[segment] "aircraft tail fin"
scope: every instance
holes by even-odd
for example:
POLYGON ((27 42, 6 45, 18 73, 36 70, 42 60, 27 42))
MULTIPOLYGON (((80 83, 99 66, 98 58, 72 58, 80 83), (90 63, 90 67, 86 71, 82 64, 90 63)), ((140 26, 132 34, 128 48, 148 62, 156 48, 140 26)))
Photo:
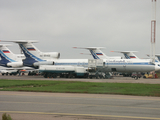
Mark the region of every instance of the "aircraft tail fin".
POLYGON ((155 55, 159 62, 160 60, 160 54, 157 54, 155 55))
POLYGON ((85 47, 87 48, 79 47, 73 47, 76 48, 81 49, 85 49, 89 50, 94 59, 106 59, 109 57, 107 56, 100 50, 105 48, 103 47, 85 47))
POLYGON ((138 52, 136 51, 110 51, 113 52, 117 52, 122 53, 125 57, 127 59, 140 59, 132 52, 138 52))
POLYGON ((46 60, 42 60, 40 57, 40 55, 41 51, 35 47, 32 43, 39 42, 36 40, 9 40, 11 41, 0 40, 3 42, 11 42, 18 43, 18 44, 23 52, 26 58, 26 59, 23 60, 23 65, 28 66, 33 66, 33 63, 41 61, 45 61, 46 60))
POLYGON ((16 62, 16 55, 11 52, 11 51, 6 47, 11 45, 7 44, 0 44, 0 56, 1 58, 0 63, 2 66, 6 66, 8 64, 6 63, 12 62, 16 62))
POLYGON ((23 64, 26 66, 33 66, 33 63, 41 61, 45 61, 41 59, 40 56, 40 52, 32 43, 28 42, 29 43, 18 43, 26 58, 26 59, 23 60, 23 64))

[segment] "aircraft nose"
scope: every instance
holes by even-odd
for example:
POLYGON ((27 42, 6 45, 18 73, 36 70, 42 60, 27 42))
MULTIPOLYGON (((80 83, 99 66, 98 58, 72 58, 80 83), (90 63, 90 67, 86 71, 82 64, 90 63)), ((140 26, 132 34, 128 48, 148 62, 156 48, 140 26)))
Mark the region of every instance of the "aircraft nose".
POLYGON ((155 66, 155 71, 160 71, 160 66, 156 65, 155 66))

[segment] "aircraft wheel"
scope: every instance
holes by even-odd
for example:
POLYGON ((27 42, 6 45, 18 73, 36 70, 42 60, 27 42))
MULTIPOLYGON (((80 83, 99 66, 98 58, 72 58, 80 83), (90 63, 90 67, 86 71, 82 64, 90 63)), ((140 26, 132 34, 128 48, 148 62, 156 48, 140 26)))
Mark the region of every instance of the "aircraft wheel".
POLYGON ((97 77, 96 75, 96 79, 99 79, 98 75, 97 77))
POLYGON ((88 78, 89 76, 90 75, 86 74, 85 73, 84 78, 88 78))
POLYGON ((44 74, 44 78, 47 78, 47 74, 44 74))
POLYGON ((70 74, 69 73, 68 78, 73 78, 73 76, 74 75, 70 74))
POLYGON ((139 77, 134 77, 135 80, 139 79, 137 78, 139 77))
POLYGON ((54 78, 58 77, 57 76, 57 75, 53 73, 52 76, 54 78))
POLYGON ((63 78, 65 76, 62 74, 60 74, 60 78, 63 78))
POLYGON ((48 78, 52 78, 52 74, 50 72, 47 76, 48 78))

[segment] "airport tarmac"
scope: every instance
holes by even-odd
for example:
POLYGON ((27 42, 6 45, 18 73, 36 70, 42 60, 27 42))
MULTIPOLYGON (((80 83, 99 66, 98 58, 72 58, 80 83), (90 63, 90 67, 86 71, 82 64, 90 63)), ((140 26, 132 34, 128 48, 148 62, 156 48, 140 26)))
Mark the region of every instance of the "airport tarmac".
MULTIPOLYGON (((0 117, 4 113, 9 113, 14 120, 32 120, 30 119, 39 120, 136 120, 134 119, 143 120, 155 120, 160 119, 160 97, 150 97, 132 96, 122 95, 88 94, 81 94, 63 93, 59 93, 27 92, 16 92, 0 91, 0 117)), ((160 84, 160 79, 145 79, 141 78, 137 80, 129 77, 115 77, 112 79, 77 79, 47 78, 43 78, 43 76, 0 76, 0 79, 25 80, 57 80, 72 81, 95 82, 108 82, 125 83, 129 83, 160 84)))
POLYGON ((88 94, 83 94, 61 93, 47 93, 37 92, 39 93, 33 92, 15 92, 1 91, 0 94, 0 115, 1 117, 3 113, 7 113, 10 114, 13 119, 14 120, 70 120, 124 120, 155 120, 160 119, 160 101, 159 97, 152 97, 130 96, 122 95, 88 94))
POLYGON ((89 79, 79 78, 81 79, 75 78, 45 78, 42 76, 29 76, 25 75, 23 76, 0 76, 0 79, 4 79, 19 80, 47 80, 62 81, 75 81, 90 82, 104 82, 119 83, 137 83, 152 84, 160 84, 160 79, 149 79, 141 78, 137 80, 133 79, 135 78, 128 77, 116 76, 112 78, 114 79, 89 79))

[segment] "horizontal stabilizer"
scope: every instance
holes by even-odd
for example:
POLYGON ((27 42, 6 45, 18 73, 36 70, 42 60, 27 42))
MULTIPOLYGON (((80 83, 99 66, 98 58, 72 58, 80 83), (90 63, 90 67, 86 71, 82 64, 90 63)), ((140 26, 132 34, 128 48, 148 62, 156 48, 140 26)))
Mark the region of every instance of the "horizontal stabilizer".
POLYGON ((112 52, 125 53, 130 53, 139 52, 137 51, 110 51, 112 52))
POLYGON ((0 44, 0 47, 2 47, 13 46, 11 44, 0 44))
POLYGON ((79 54, 86 55, 90 55, 92 54, 86 53, 81 53, 79 54))
MULTIPOLYGON (((155 56, 160 57, 160 54, 155 54, 155 56)), ((151 56, 149 54, 145 54, 149 57, 151 56)))
POLYGON ((37 43, 39 41, 37 40, 0 40, 0 42, 8 42, 21 43, 37 43))
POLYGON ((105 49, 105 47, 72 47, 78 49, 83 49, 94 50, 101 49, 105 49))

